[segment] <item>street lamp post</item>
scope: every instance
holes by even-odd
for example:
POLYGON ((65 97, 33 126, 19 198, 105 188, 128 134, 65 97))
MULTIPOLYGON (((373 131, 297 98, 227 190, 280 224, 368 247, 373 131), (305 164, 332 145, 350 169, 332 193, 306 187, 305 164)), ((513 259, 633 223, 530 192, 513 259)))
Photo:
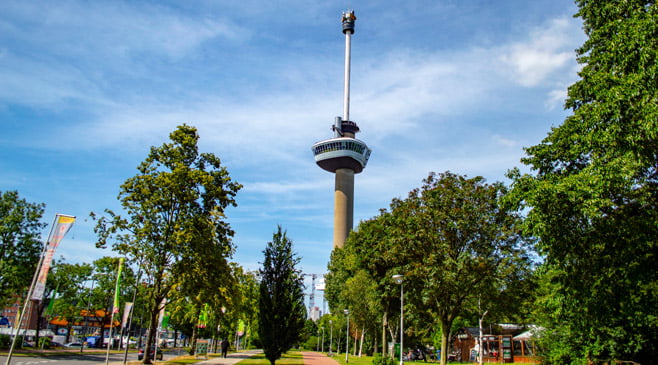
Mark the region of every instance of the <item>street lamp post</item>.
POLYGON ((349 361, 349 310, 345 308, 344 312, 347 317, 346 336, 346 345, 345 350, 346 348, 345 355, 345 362, 348 363, 349 361))
POLYGON ((329 320, 330 328, 330 341, 329 356, 332 356, 333 354, 332 350, 333 348, 333 321, 331 320, 329 320))
POLYGON ((400 319, 400 360, 399 365, 403 365, 403 335, 404 329, 403 331, 403 326, 404 320, 403 322, 404 311, 403 307, 404 303, 403 298, 403 275, 393 275, 392 277, 396 283, 400 285, 401 288, 400 297, 401 312, 400 319))
POLYGON ((321 352, 324 352, 324 326, 322 326, 322 339, 321 352))

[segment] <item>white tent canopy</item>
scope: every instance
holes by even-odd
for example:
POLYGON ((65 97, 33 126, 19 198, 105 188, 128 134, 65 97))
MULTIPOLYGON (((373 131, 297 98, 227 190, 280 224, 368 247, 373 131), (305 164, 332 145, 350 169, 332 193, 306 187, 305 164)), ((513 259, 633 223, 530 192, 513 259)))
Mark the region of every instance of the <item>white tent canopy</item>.
MULTIPOLYGON (((36 330, 32 329, 21 329, 18 331, 19 335, 28 336, 36 336, 36 330)), ((0 328, 0 334, 6 335, 10 335, 12 336, 16 334, 16 329, 14 328, 0 328)), ((42 337, 53 337, 54 335, 53 331, 49 329, 43 329, 39 331, 39 336, 42 337)))

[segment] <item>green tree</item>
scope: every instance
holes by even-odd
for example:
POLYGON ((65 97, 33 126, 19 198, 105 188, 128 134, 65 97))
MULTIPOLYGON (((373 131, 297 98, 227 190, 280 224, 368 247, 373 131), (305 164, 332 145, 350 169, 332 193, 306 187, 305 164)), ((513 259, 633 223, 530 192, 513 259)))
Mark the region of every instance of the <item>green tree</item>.
POLYGON ((240 318, 244 320, 246 328, 245 332, 246 340, 244 347, 248 348, 253 339, 253 334, 258 332, 258 302, 259 294, 258 271, 244 271, 243 268, 236 264, 234 270, 237 283, 237 287, 239 294, 239 300, 235 303, 240 314, 240 318))
POLYGON ((50 276, 48 280, 49 284, 57 288, 57 297, 54 301, 53 306, 53 315, 59 319, 67 322, 67 341, 69 341, 72 327, 76 322, 82 322, 82 312, 87 309, 88 304, 91 299, 89 292, 85 285, 90 278, 93 271, 93 266, 85 263, 81 264, 73 264, 67 263, 62 259, 53 263, 50 276))
POLYGON ((584 363, 611 359, 630 360, 645 364, 658 364, 658 273, 655 269, 658 255, 658 157, 658 6, 653 0, 599 1, 576 0, 588 40, 577 50, 578 61, 584 66, 579 73, 580 79, 569 88, 565 106, 573 112, 562 124, 552 129, 540 144, 526 149, 527 157, 521 161, 532 168, 533 174, 521 175, 517 169, 509 175, 515 179, 512 198, 527 215, 527 232, 539 238, 538 248, 544 259, 542 296, 539 304, 541 323, 547 330, 541 336, 547 351, 544 355, 546 363, 584 363))
MULTIPOLYGON (((225 319, 226 313, 221 313, 221 307, 233 313, 235 306, 234 302, 240 300, 240 292, 237 287, 236 278, 236 265, 227 261, 229 251, 222 254, 216 251, 215 246, 202 242, 203 236, 193 243, 194 248, 189 252, 192 256, 184 260, 188 266, 183 270, 179 270, 176 279, 176 283, 168 298, 172 319, 171 324, 175 323, 183 328, 192 328, 191 339, 192 349, 195 349, 196 340, 199 335, 208 336, 216 329, 220 321, 225 319), (198 327, 199 316, 204 308, 207 316, 207 323, 203 324, 205 329, 198 327)), ((207 237, 211 236, 210 232, 207 237)))
MULTIPOLYGON (((448 345, 452 324, 457 318, 473 311, 479 300, 492 303, 503 300, 519 303, 517 298, 527 293, 519 291, 522 282, 530 277, 530 261, 527 248, 519 233, 520 218, 513 212, 500 205, 499 200, 507 193, 502 183, 486 184, 482 177, 468 178, 445 172, 441 174, 430 174, 421 188, 412 190, 406 199, 393 199, 389 212, 383 211, 373 221, 360 225, 356 234, 347 239, 346 248, 356 253, 345 260, 356 260, 356 267, 363 268, 379 285, 377 292, 389 302, 379 306, 393 317, 400 312, 400 288, 391 278, 393 274, 404 274, 405 309, 406 317, 405 336, 414 334, 421 338, 429 338, 433 326, 438 324, 441 334, 442 364, 446 363, 448 345)), ((344 287, 349 288, 350 282, 344 275, 331 272, 346 283, 344 287)), ((334 295, 329 288, 331 279, 328 283, 327 294, 334 295)), ((357 270, 347 276, 357 277, 357 270)))
POLYGON ((259 270, 260 278, 259 317, 259 336, 263 346, 265 357, 274 365, 276 360, 284 353, 291 349, 299 340, 304 328, 306 313, 303 298, 303 275, 297 267, 300 260, 293 251, 292 247, 293 243, 279 225, 277 232, 274 233, 272 241, 268 243, 264 253, 263 267, 259 270))
MULTIPOLYGON (((241 185, 231 180, 228 172, 218 157, 209 153, 199 153, 197 145, 199 137, 196 128, 183 124, 170 134, 171 143, 166 143, 159 147, 152 147, 148 156, 138 167, 138 174, 122 184, 119 198, 127 218, 106 209, 108 217, 99 217, 95 230, 99 238, 97 246, 104 247, 110 243, 113 249, 140 265, 149 283, 146 299, 150 323, 150 328, 147 346, 153 345, 158 321, 158 315, 167 297, 176 286, 181 285, 180 277, 190 271, 207 270, 203 262, 209 258, 222 259, 230 256, 234 250, 231 240, 233 232, 225 219, 225 211, 227 207, 236 205, 234 198, 241 185)), ((151 359, 147 351, 144 362, 148 363, 151 359)), ((199 278, 187 276, 195 282, 199 278)))
POLYGON ((515 272, 529 270, 529 261, 518 231, 519 219, 515 213, 501 207, 498 200, 507 192, 502 183, 486 184, 482 177, 468 178, 447 172, 438 175, 430 174, 420 189, 413 189, 406 200, 395 199, 391 205, 391 213, 395 217, 390 235, 398 254, 405 259, 406 264, 398 269, 404 276, 405 289, 408 294, 405 299, 416 308, 415 314, 426 313, 428 321, 433 317, 441 329, 441 365, 447 362, 448 342, 453 321, 483 296, 493 302, 501 297, 514 283, 509 280, 518 277, 515 272))
POLYGON ((374 343, 379 343, 376 338, 382 312, 382 297, 386 298, 390 296, 382 296, 378 282, 362 265, 370 259, 366 257, 359 258, 354 249, 357 245, 358 239, 354 238, 357 233, 351 233, 347 243, 344 248, 334 250, 329 266, 329 273, 325 277, 327 285, 325 295, 334 311, 338 313, 343 313, 344 309, 349 309, 350 321, 350 337, 354 339, 350 343, 356 345, 361 340, 359 355, 361 355, 364 340, 366 336, 372 338, 374 343))
POLYGON ((399 289, 390 279, 391 273, 403 264, 404 258, 396 254, 389 236, 388 228, 391 224, 392 215, 388 212, 381 210, 378 216, 360 223, 357 230, 350 233, 343 249, 333 250, 328 268, 330 272, 325 276, 326 284, 325 298, 328 302, 332 312, 341 313, 347 308, 351 309, 351 324, 357 323, 358 328, 364 329, 376 337, 376 325, 381 323, 381 342, 373 339, 373 343, 380 343, 384 355, 388 337, 394 340, 399 332, 398 321, 388 321, 399 313, 399 289), (381 315, 381 322, 376 318, 381 315))
POLYGON ((0 307, 4 308, 15 300, 15 295, 20 295, 29 287, 44 245, 38 239, 45 224, 40 221, 42 217, 45 205, 43 204, 30 203, 20 198, 17 191, 0 192, 0 307))
MULTIPOLYGON (((111 328, 112 308, 118 270, 118 266, 120 258, 105 256, 95 260, 92 264, 92 274, 86 278, 88 287, 85 290, 88 295, 82 307, 90 312, 85 312, 84 325, 92 323, 98 324, 102 327, 100 333, 103 333, 102 328, 111 328)), ((136 280, 136 274, 128 261, 124 263, 121 276, 119 295, 119 314, 114 316, 115 323, 120 321, 124 308, 125 301, 132 301, 136 280)), ((96 330, 88 327, 87 331, 91 334, 96 330)), ((113 334, 118 336, 118 329, 114 328, 113 334)))

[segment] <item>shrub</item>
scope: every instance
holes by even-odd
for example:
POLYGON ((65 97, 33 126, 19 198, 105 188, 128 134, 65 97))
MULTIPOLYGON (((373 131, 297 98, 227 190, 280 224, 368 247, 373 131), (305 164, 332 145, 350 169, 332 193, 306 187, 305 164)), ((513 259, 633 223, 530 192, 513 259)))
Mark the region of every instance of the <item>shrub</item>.
POLYGON ((373 358, 372 363, 374 365, 395 365, 396 361, 392 358, 387 356, 383 356, 380 354, 378 354, 373 358))
POLYGON ((3 349, 7 349, 10 347, 11 343, 11 337, 8 335, 0 335, 0 348, 3 349))
POLYGON ((38 346, 39 348, 48 349, 51 347, 51 339, 48 337, 40 337, 39 339, 38 346))
POLYGON ((302 348, 307 350, 311 350, 315 351, 317 347, 319 340, 317 336, 310 336, 307 341, 300 346, 302 348))

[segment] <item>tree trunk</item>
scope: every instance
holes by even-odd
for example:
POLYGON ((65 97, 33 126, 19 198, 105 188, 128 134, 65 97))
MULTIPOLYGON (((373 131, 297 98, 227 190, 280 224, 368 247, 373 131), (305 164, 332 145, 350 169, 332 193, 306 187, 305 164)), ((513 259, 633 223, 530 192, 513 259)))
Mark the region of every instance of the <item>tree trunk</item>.
POLYGON ((40 332, 42 322, 41 321, 43 313, 45 307, 43 305, 43 301, 33 301, 33 306, 36 306, 37 313, 38 313, 36 317, 37 317, 35 333, 35 346, 40 348, 39 344, 40 332))
POLYGON ((191 354, 189 355, 195 355, 196 353, 196 348, 197 334, 197 329, 196 324, 193 328, 192 336, 191 337, 190 341, 191 351, 190 349, 191 354))
POLYGON ((363 326, 361 334, 359 350, 359 355, 357 356, 361 357, 362 355, 363 343, 364 341, 365 329, 363 326))
POLYGON ((488 312, 489 311, 485 311, 479 319, 479 328, 478 349, 478 361, 479 365, 483 365, 483 346, 482 342, 483 334, 483 322, 484 318, 488 312))
POLYGON ((399 335, 399 330, 397 327, 397 323, 398 325, 399 321, 394 321, 396 322, 396 326, 395 328, 391 328, 390 324, 387 324, 387 329, 388 327, 390 337, 391 337, 393 342, 395 342, 395 338, 396 340, 398 333, 399 335))
MULTIPOLYGON (((71 342, 70 340, 71 334, 72 325, 70 320, 69 320, 66 327, 67 329, 66 339, 66 343, 71 342)), ((102 331, 102 324, 101 326, 101 333, 102 331)))
POLYGON ((446 365, 447 363, 447 357, 448 343, 450 331, 450 324, 452 323, 447 323, 447 321, 441 321, 441 328, 442 332, 441 341, 441 351, 440 364, 442 365, 446 365))
POLYGON ((381 344, 382 348, 382 357, 385 357, 387 352, 386 345, 387 344, 386 339, 386 337, 387 315, 385 311, 382 317, 382 340, 381 344))
POLYGON ((152 308, 150 315, 150 319, 149 332, 146 345, 144 348, 144 364, 151 364, 150 348, 155 345, 155 336, 157 332, 159 310, 157 303, 154 308, 152 308))

